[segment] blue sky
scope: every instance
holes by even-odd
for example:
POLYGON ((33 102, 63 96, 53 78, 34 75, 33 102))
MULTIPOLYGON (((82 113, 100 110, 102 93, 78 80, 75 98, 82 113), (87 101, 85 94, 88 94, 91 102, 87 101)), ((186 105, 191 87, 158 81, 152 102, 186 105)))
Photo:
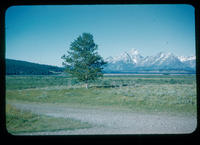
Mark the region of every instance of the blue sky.
POLYGON ((128 51, 134 48, 138 50, 142 56, 153 55, 159 52, 171 52, 178 56, 181 55, 186 56, 195 55, 195 23, 194 8, 190 5, 178 4, 180 5, 76 5, 40 6, 13 6, 7 9, 5 18, 6 20, 6 58, 29 61, 43 64, 47 64, 61 66, 62 62, 61 56, 67 53, 71 42, 84 32, 88 32, 93 34, 95 43, 98 44, 98 53, 105 58, 109 56, 116 56, 126 51, 128 51))

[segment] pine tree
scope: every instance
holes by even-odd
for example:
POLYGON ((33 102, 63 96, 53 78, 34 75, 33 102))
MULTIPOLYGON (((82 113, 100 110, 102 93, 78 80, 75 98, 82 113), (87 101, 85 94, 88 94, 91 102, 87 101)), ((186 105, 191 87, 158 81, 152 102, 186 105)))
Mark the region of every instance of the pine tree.
POLYGON ((103 67, 106 63, 103 59, 97 52, 98 46, 94 43, 93 36, 89 33, 84 33, 71 43, 68 53, 68 55, 63 55, 62 58, 64 60, 63 64, 66 68, 66 72, 70 73, 73 77, 75 77, 80 81, 85 83, 86 84, 86 88, 88 88, 88 84, 91 80, 95 80, 103 76, 102 69, 103 71, 103 67))

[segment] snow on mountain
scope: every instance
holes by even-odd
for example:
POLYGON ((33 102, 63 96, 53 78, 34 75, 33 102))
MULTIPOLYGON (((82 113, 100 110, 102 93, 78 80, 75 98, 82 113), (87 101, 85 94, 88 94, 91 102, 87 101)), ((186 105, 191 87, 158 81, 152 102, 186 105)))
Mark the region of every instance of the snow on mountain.
POLYGON ((188 61, 191 60, 195 60, 196 58, 196 56, 179 56, 178 59, 182 62, 188 61))
POLYGON ((108 57, 106 60, 108 63, 107 69, 110 70, 121 71, 126 70, 131 71, 135 64, 132 60, 130 56, 127 52, 125 52, 123 53, 117 57, 113 58, 114 57, 108 57))
POLYGON ((178 59, 184 64, 188 67, 190 67, 194 69, 195 69, 196 65, 196 56, 179 56, 178 59))
POLYGON ((162 52, 158 53, 157 55, 153 56, 147 56, 143 61, 141 64, 143 65, 141 66, 150 66, 157 65, 161 65, 164 60, 168 58, 167 57, 171 54, 166 54, 162 52))
POLYGON ((133 60, 132 60, 130 55, 126 52, 123 53, 119 56, 114 59, 114 62, 119 62, 120 61, 127 64, 130 63, 134 63, 133 60))
POLYGON ((117 57, 110 57, 106 58, 106 60, 108 63, 107 68, 106 66, 105 70, 120 71, 134 71, 138 69, 140 70, 145 69, 149 69, 147 70, 154 69, 163 69, 182 70, 195 69, 195 63, 196 59, 195 56, 186 57, 182 56, 178 57, 176 56, 172 53, 167 53, 161 52, 153 56, 148 56, 144 57, 140 55, 138 50, 134 49, 133 49, 128 52, 125 52, 120 55, 117 57))
POLYGON ((113 63, 114 59, 112 56, 110 56, 106 58, 105 61, 109 63, 113 63))
POLYGON ((168 64, 172 61, 180 61, 171 53, 163 53, 162 52, 158 53, 155 57, 155 59, 153 65, 159 65, 168 64))
POLYGON ((131 52, 130 50, 129 54, 132 60, 135 64, 137 64, 142 61, 143 57, 139 54, 138 50, 135 49, 131 49, 131 52))
POLYGON ((194 56, 180 56, 178 57, 181 62, 183 62, 191 60, 195 60, 197 58, 194 56))

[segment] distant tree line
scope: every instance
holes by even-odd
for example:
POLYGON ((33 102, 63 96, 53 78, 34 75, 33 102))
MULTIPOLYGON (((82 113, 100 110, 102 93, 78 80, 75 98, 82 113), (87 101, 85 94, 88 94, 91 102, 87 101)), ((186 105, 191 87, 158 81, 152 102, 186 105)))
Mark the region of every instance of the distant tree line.
POLYGON ((6 75, 50 75, 62 73, 64 70, 64 68, 53 66, 47 65, 43 65, 35 63, 32 63, 24 61, 14 60, 10 59, 6 59, 6 75))

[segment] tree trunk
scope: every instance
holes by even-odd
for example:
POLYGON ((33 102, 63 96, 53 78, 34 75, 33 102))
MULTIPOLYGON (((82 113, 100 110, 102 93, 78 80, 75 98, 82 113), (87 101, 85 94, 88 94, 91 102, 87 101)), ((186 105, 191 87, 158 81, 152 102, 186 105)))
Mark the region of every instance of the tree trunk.
POLYGON ((88 83, 86 83, 86 89, 88 89, 88 83))
POLYGON ((87 78, 88 80, 88 75, 86 73, 85 80, 86 78, 85 84, 86 82, 86 89, 88 89, 88 82, 87 78))

